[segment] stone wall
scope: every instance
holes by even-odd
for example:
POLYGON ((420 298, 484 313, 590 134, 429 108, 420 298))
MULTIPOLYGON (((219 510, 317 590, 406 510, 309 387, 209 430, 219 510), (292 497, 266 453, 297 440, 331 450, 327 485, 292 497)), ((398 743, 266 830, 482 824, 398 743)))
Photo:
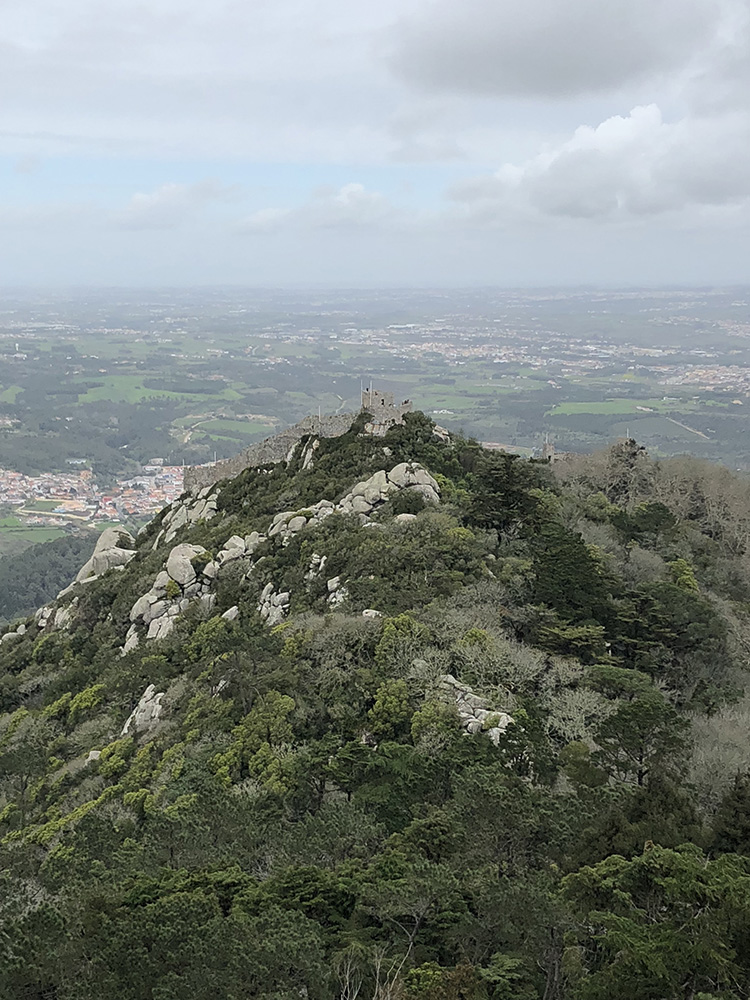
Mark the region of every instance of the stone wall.
POLYGON ((271 464, 287 460, 293 447, 306 435, 315 434, 324 437, 338 437, 348 431, 357 414, 352 413, 329 415, 309 416, 289 428, 254 445, 232 458, 208 465, 186 468, 184 475, 184 489, 193 491, 212 485, 220 480, 237 476, 247 468, 260 465, 271 464))
POLYGON ((404 415, 412 411, 412 404, 409 399, 395 405, 393 393, 370 389, 362 391, 362 410, 369 413, 373 419, 365 425, 365 432, 378 437, 383 437, 392 426, 403 423, 404 415))

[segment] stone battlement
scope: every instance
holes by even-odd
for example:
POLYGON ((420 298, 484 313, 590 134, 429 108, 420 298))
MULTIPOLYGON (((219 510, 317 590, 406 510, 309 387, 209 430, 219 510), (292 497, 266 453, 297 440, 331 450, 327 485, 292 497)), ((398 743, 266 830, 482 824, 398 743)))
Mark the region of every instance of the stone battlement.
MULTIPOLYGON (((251 446, 236 456, 213 464, 186 468, 184 475, 184 488, 188 491, 195 491, 213 484, 223 479, 234 477, 247 468, 289 460, 296 445, 304 436, 337 437, 343 435, 350 427, 357 414, 353 413, 338 414, 306 417, 296 424, 251 446)), ((408 400, 395 405, 393 394, 370 389, 362 392, 362 407, 360 412, 365 411, 372 415, 372 420, 365 425, 365 432, 381 438, 391 426, 402 423, 404 415, 412 410, 412 403, 408 400)))
POLYGON ((394 404, 394 394, 377 390, 369 389, 362 392, 361 403, 361 410, 371 414, 372 420, 365 425, 365 431, 375 436, 383 436, 391 426, 403 423, 404 414, 412 411, 412 404, 410 400, 406 400, 399 404, 394 404))
POLYGON ((351 425, 356 415, 352 413, 332 415, 309 416, 292 426, 251 446, 234 457, 208 465, 185 468, 184 479, 184 490, 194 491, 213 484, 223 479, 235 477, 247 468, 285 461, 289 459, 294 448, 301 439, 307 435, 314 434, 324 437, 338 437, 345 433, 351 425))

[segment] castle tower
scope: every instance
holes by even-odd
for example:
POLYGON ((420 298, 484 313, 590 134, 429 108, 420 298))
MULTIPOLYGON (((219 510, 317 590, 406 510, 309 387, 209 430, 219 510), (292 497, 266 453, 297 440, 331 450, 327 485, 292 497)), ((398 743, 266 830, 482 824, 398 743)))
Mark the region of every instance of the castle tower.
POLYGON ((394 393, 383 392, 370 388, 362 391, 362 409, 372 413, 374 416, 381 413, 389 413, 394 407, 394 393))
POLYGON ((394 395, 390 392, 382 392, 371 388, 362 391, 361 397, 362 405, 361 409, 372 415, 372 420, 365 425, 365 431, 376 436, 384 436, 388 429, 392 426, 403 423, 404 415, 412 410, 412 401, 406 400, 399 404, 394 404, 394 395))

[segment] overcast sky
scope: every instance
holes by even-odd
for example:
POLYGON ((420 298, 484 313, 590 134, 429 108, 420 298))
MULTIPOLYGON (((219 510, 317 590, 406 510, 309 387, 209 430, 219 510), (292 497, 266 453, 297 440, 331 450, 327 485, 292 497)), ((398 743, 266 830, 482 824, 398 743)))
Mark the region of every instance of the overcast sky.
POLYGON ((3 0, 0 22, 0 207, 2 284, 466 285, 750 283, 750 0, 343 0, 3 0))

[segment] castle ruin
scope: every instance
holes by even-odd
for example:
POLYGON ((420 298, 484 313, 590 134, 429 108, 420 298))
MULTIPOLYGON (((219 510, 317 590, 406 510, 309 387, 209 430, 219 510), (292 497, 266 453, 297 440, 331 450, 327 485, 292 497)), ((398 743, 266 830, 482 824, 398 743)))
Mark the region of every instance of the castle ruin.
POLYGON ((370 388, 361 392, 361 412, 368 412, 373 419, 365 424, 365 432, 375 436, 384 436, 388 429, 395 425, 403 423, 404 415, 412 410, 412 404, 410 400, 406 400, 399 404, 394 404, 394 394, 377 390, 370 388))
MULTIPOLYGON (((248 468, 290 460, 299 441, 306 436, 339 437, 348 431, 357 414, 353 413, 307 416, 294 425, 253 445, 234 457, 206 465, 187 467, 184 474, 184 487, 186 491, 194 491, 211 486, 220 480, 236 476, 248 468)), ((412 403, 408 400, 398 404, 394 404, 394 395, 369 388, 361 393, 361 412, 367 412, 372 418, 365 425, 364 432, 376 437, 383 437, 391 427, 403 423, 404 415, 412 410, 412 403)))

